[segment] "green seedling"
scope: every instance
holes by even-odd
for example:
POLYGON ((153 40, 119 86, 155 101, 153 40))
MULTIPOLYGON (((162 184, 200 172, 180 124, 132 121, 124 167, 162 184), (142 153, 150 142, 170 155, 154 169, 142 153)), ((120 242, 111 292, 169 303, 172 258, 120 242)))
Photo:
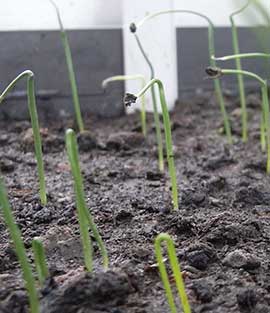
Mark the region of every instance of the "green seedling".
POLYGON ((74 132, 71 128, 66 131, 66 146, 72 173, 74 182, 74 188, 76 196, 76 204, 79 222, 81 238, 83 247, 84 258, 85 264, 87 271, 91 272, 93 268, 92 255, 92 244, 91 240, 89 236, 89 226, 92 231, 95 239, 98 245, 102 255, 104 268, 107 269, 109 265, 109 261, 107 251, 105 246, 95 224, 91 215, 88 210, 85 199, 85 194, 83 184, 83 180, 80 169, 78 149, 76 137, 74 132))
POLYGON ((261 125, 261 143, 263 146, 264 139, 262 139, 262 137, 266 136, 267 158, 267 160, 266 171, 268 175, 270 172, 270 140, 269 113, 269 106, 268 87, 267 80, 262 79, 261 77, 254 73, 242 70, 241 71, 232 69, 224 69, 210 67, 206 69, 206 72, 209 76, 214 78, 219 77, 223 75, 237 75, 239 74, 247 76, 257 80, 260 84, 261 86, 262 100, 262 120, 263 126, 261 125))
POLYGON ((44 168, 42 156, 42 145, 39 126, 38 115, 36 105, 35 89, 34 80, 34 74, 31 70, 26 70, 17 76, 5 89, 0 96, 0 103, 5 99, 8 94, 14 87, 18 81, 27 77, 27 86, 28 104, 28 108, 30 115, 34 139, 35 155, 37 162, 38 173, 39 181, 39 189, 41 203, 44 205, 47 205, 46 186, 45 181, 44 168))
MULTIPOLYGON (((226 61, 240 59, 238 60, 247 58, 248 59, 257 58, 270 59, 270 54, 264 53, 258 53, 254 52, 256 53, 245 53, 233 55, 229 55, 221 57, 215 57, 213 56, 211 57, 217 61, 226 61)), ((263 114, 262 115, 260 127, 261 141, 261 147, 262 151, 265 151, 266 147, 265 133, 264 129, 263 114)))
MULTIPOLYGON (((146 84, 146 81, 144 76, 139 74, 137 75, 123 75, 113 76, 106 79, 102 82, 102 87, 105 89, 109 83, 117 81, 137 80, 139 80, 143 89, 146 84)), ((146 118, 145 99, 145 98, 144 94, 141 98, 141 126, 143 135, 146 137, 147 133, 146 118)))
MULTIPOLYGON (((241 108, 242 122, 242 138, 243 142, 247 142, 248 138, 248 121, 246 105, 246 97, 245 93, 244 80, 242 75, 238 74, 237 76, 239 93, 240 99, 241 108)), ((232 32, 232 37, 233 51, 235 55, 239 55, 240 51, 239 45, 238 32, 235 22, 235 16, 236 16, 244 12, 246 8, 248 8, 251 3, 252 0, 249 0, 246 4, 246 5, 241 8, 230 15, 231 28, 232 32)), ((235 61, 236 69, 240 71, 242 70, 241 58, 236 58, 235 61)))
POLYGON ((162 110, 164 128, 165 130, 165 136, 166 146, 167 160, 169 169, 169 173, 171 181, 172 191, 172 200, 174 209, 176 210, 179 208, 178 201, 178 195, 177 182, 175 166, 174 161, 174 157, 172 140, 171 129, 171 123, 166 101, 165 96, 163 84, 159 79, 152 79, 137 95, 130 94, 126 94, 125 99, 125 104, 128 106, 136 102, 137 98, 140 98, 148 89, 153 87, 153 85, 157 85, 159 90, 160 101, 162 110))
POLYGON ((39 239, 35 238, 32 242, 32 248, 34 256, 34 260, 36 269, 37 272, 40 285, 43 286, 43 285, 45 281, 49 276, 49 273, 46 261, 46 258, 44 248, 42 243, 39 239))
MULTIPOLYGON (((149 66, 152 74, 154 74, 154 68, 147 55, 143 48, 137 33, 137 30, 143 26, 146 22, 156 17, 166 14, 172 14, 177 13, 186 14, 190 14, 198 16, 204 19, 208 24, 208 45, 209 53, 210 65, 214 67, 216 66, 215 60, 210 57, 215 54, 215 43, 214 38, 215 28, 213 23, 210 18, 206 16, 195 11, 187 10, 164 10, 166 11, 161 11, 148 15, 136 24, 134 23, 131 24, 130 29, 134 34, 139 47, 149 66)), ((229 143, 231 144, 232 142, 231 127, 228 115, 226 110, 225 103, 220 82, 217 78, 214 81, 214 86, 220 108, 223 119, 225 132, 229 143)))
MULTIPOLYGON (((160 173, 164 171, 164 160, 163 147, 162 136, 160 119, 158 111, 155 86, 154 85, 151 89, 151 94, 153 106, 154 123, 155 123, 156 136, 158 152, 158 161, 160 173)), ((134 36, 140 51, 149 67, 150 71, 150 80, 154 79, 155 75, 154 67, 153 66, 142 45, 139 37, 136 32, 136 26, 133 22, 130 26, 130 29, 134 36)))
POLYGON ((177 308, 175 303, 173 294, 172 290, 166 269, 163 259, 162 252, 162 243, 165 242, 167 247, 168 254, 170 263, 174 277, 179 297, 180 301, 182 305, 182 309, 184 313, 191 313, 191 310, 188 299, 185 289, 184 281, 182 275, 180 267, 176 253, 174 243, 172 239, 169 235, 165 233, 160 233, 157 237, 155 241, 155 252, 158 265, 161 277, 166 294, 168 302, 170 307, 171 313, 177 313, 177 308))
POLYGON ((67 33, 63 25, 59 9, 53 0, 49 0, 54 7, 56 12, 60 29, 61 40, 62 42, 65 54, 66 62, 68 70, 70 84, 71 88, 74 107, 75 114, 78 127, 80 132, 84 132, 84 125, 82 117, 80 104, 77 85, 76 80, 71 51, 70 47, 67 33))
POLYGON ((37 290, 36 290, 34 277, 31 270, 31 266, 27 257, 26 250, 22 238, 21 233, 16 223, 10 206, 5 188, 1 178, 0 179, 0 208, 2 212, 5 222, 10 234, 15 250, 18 259, 22 270, 23 276, 25 282, 25 286, 28 293, 29 300, 31 313, 39 313, 39 300, 37 290))

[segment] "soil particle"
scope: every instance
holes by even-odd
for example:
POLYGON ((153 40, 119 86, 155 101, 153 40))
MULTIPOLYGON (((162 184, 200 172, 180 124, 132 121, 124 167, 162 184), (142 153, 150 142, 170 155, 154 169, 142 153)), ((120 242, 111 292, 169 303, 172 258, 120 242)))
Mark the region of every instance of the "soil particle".
POLYGON ((187 252, 186 258, 190 265, 194 267, 199 270, 203 271, 207 269, 211 262, 215 257, 215 252, 212 247, 211 249, 209 246, 203 245, 199 245, 190 248, 191 251, 187 252))
POLYGON ((77 135, 77 143, 78 141, 79 150, 84 152, 88 152, 96 148, 97 148, 98 145, 97 140, 91 132, 87 131, 83 131, 77 135))
POLYGON ((77 278, 66 286, 53 286, 50 292, 47 289, 46 296, 42 299, 41 306, 41 313, 60 313, 58 312, 73 313, 79 311, 83 313, 112 312, 120 306, 124 304, 127 299, 129 294, 133 292, 133 289, 129 282, 128 277, 124 274, 123 274, 110 271, 97 274, 84 274, 77 278))
MULTIPOLYGON (((41 128, 40 131, 40 136, 41 134, 43 152, 47 153, 52 152, 58 152, 62 150, 63 150, 64 144, 64 136, 61 134, 54 134, 50 132, 47 128, 41 128)), ((21 149, 25 152, 33 152, 34 150, 34 139, 33 132, 32 128, 29 128, 22 132, 21 137, 21 149)))
POLYGON ((117 132, 119 133, 111 134, 109 137, 106 144, 107 149, 111 150, 128 149, 126 150, 136 147, 141 146, 145 141, 145 139, 143 135, 139 133, 133 132, 117 132))
POLYGON ((247 270, 252 270, 257 268, 261 266, 260 260, 256 257, 242 250, 236 250, 232 252, 231 252, 224 258, 223 262, 224 264, 233 268, 243 268, 247 270))
POLYGON ((211 287, 206 280, 202 279, 200 280, 194 281, 191 288, 192 288, 196 296, 196 299, 202 302, 203 303, 207 303, 212 301, 213 294, 212 293, 212 289, 211 287))
POLYGON ((253 312, 252 310, 254 309, 258 301, 256 291, 255 293, 254 289, 246 289, 237 294, 237 300, 239 307, 247 312, 253 312))
POLYGON ((7 158, 2 158, 1 156, 0 161, 0 171, 3 173, 9 173, 14 171, 15 167, 15 165, 13 161, 7 158))

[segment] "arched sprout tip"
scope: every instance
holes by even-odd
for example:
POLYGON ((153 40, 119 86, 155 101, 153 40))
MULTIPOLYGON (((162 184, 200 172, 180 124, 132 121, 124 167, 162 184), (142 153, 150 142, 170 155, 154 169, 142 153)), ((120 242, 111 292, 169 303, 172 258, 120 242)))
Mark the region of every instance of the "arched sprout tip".
POLYGON ((84 132, 84 125, 82 117, 78 91, 75 74, 71 51, 69 43, 68 36, 65 29, 64 28, 61 17, 59 8, 53 0, 49 0, 55 9, 57 16, 58 21, 60 30, 62 45, 63 45, 66 61, 71 89, 74 107, 75 114, 78 127, 80 132, 84 132))
POLYGON ((168 166, 172 189, 172 197, 173 207, 176 211, 179 207, 178 200, 178 193, 176 173, 174 161, 174 157, 172 140, 171 129, 171 124, 165 96, 163 84, 160 79, 153 79, 137 94, 135 95, 127 93, 124 99, 125 105, 129 106, 136 102, 137 99, 144 95, 147 90, 153 88, 154 85, 157 85, 158 87, 162 111, 163 121, 165 132, 166 149, 168 166))
POLYGON ((89 228, 90 228, 100 249, 103 260, 104 269, 108 269, 109 263, 107 251, 105 246, 99 233, 92 217, 87 207, 85 199, 85 195, 84 191, 83 180, 80 169, 79 160, 79 156, 77 142, 75 132, 71 129, 66 130, 66 147, 71 168, 71 170, 74 182, 74 187, 76 198, 76 205, 79 223, 81 237, 83 248, 84 257, 85 265, 87 271, 92 272, 93 268, 92 253, 93 255, 92 247, 92 243, 89 234, 89 228))
POLYGON ((37 272, 40 285, 43 286, 43 285, 45 281, 49 276, 49 273, 46 261, 45 251, 42 243, 38 238, 34 238, 32 242, 32 248, 34 256, 34 260, 36 269, 37 272))
MULTIPOLYGON (((248 119, 246 105, 246 97, 244 84, 244 80, 242 74, 237 74, 238 86, 241 107, 242 123, 242 140, 243 142, 247 142, 248 138, 248 119)), ((232 39, 233 51, 235 55, 239 55, 240 51, 238 33, 238 31, 234 20, 235 16, 236 16, 244 12, 248 7, 252 1, 250 0, 243 6, 243 7, 234 12, 230 15, 231 28, 232 32, 232 39)), ((240 71, 242 70, 242 68, 241 59, 237 57, 235 60, 236 69, 240 71)))
POLYGON ((166 243, 169 259, 177 289, 181 305, 182 305, 182 309, 184 313, 191 313, 191 310, 188 299, 185 289, 184 281, 182 275, 180 267, 176 253, 174 244, 172 239, 169 235, 165 233, 160 233, 162 234, 158 235, 155 241, 155 252, 158 265, 162 282, 165 290, 171 313, 177 313, 178 311, 175 303, 173 294, 169 279, 163 259, 162 252, 162 243, 164 242, 166 243))
POLYGON ((33 133, 34 140, 35 156, 37 161, 37 165, 39 181, 39 188, 40 200, 42 205, 47 205, 46 185, 45 180, 44 167, 42 153, 42 145, 40 133, 39 123, 37 110, 36 106, 35 85, 34 78, 34 74, 31 70, 26 70, 17 76, 5 89, 0 96, 0 104, 4 100, 10 91, 14 88, 18 81, 23 80, 26 76, 27 80, 27 86, 28 106, 31 122, 33 133))
MULTIPOLYGON (((151 75, 151 79, 155 78, 154 77, 154 68, 149 58, 144 50, 141 42, 138 35, 138 30, 148 21, 157 17, 167 14, 173 14, 177 13, 184 14, 191 14, 203 18, 208 24, 208 38, 209 60, 212 67, 216 65, 215 61, 210 57, 215 54, 215 43, 214 34, 215 28, 213 23, 211 19, 205 15, 195 11, 189 10, 165 10, 163 11, 159 11, 152 14, 147 15, 135 25, 136 32, 137 33, 133 32, 137 43, 139 48, 147 63, 150 69, 151 75)), ((228 142, 231 144, 233 142, 232 138, 230 121, 226 110, 224 97, 223 97, 221 85, 219 80, 214 80, 214 87, 217 98, 222 116, 224 125, 224 127, 228 142)))
MULTIPOLYGON (((117 81, 118 81, 139 80, 141 84, 141 88, 144 88, 145 84, 146 86, 146 81, 144 76, 140 74, 136 74, 138 75, 119 75, 110 77, 102 81, 102 88, 105 89, 109 83, 117 81)), ((145 100, 145 96, 142 96, 141 99, 141 126, 143 135, 146 137, 147 133, 146 117, 145 100)))
POLYGON ((2 213, 5 223, 9 231, 15 250, 22 271, 24 282, 25 280, 25 286, 28 294, 30 306, 31 313, 39 313, 39 302, 38 293, 35 284, 35 280, 32 272, 30 263, 27 256, 26 250, 24 245, 19 227, 17 225, 10 206, 5 188, 0 176, 0 209, 2 213))
POLYGON ((264 135, 266 138, 267 158, 266 171, 268 175, 270 172, 270 137, 269 114, 269 104, 268 87, 267 80, 265 80, 255 73, 243 70, 229 69, 225 69, 214 67, 207 67, 206 72, 210 77, 215 78, 219 77, 223 75, 236 75, 240 74, 254 79, 258 81, 261 86, 262 102, 262 121, 263 125, 260 126, 261 136, 261 140, 262 148, 265 141, 264 135))
MULTIPOLYGON (((156 96, 156 91, 154 85, 151 89, 151 93, 153 108, 154 121, 155 125, 156 135, 157 144, 158 156, 158 161, 160 173, 164 171, 164 162, 163 147, 162 136, 160 120, 157 103, 156 96)), ((150 79, 154 79, 155 75, 155 73, 153 65, 146 52, 145 51, 138 35, 136 32, 136 26, 133 22, 133 29, 135 29, 134 33, 134 37, 136 41, 138 47, 149 68, 150 74, 150 79)), ((132 30, 132 25, 131 28, 132 30)))

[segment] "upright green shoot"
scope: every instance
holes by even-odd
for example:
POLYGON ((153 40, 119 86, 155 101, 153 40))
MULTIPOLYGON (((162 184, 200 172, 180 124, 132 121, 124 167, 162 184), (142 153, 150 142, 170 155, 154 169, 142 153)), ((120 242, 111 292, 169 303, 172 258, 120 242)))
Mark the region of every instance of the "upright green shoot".
POLYGON ((205 70, 209 76, 214 78, 219 77, 222 75, 237 75, 239 74, 247 76, 257 80, 260 84, 261 86, 262 100, 262 123, 264 124, 263 128, 261 125, 261 143, 263 143, 263 141, 262 136, 266 136, 267 158, 266 171, 268 175, 270 172, 270 137, 269 114, 269 107, 268 86, 267 81, 263 79, 259 76, 251 72, 246 71, 242 70, 241 71, 232 69, 225 69, 209 67, 205 70), (263 135, 262 133, 263 130, 263 135))
MULTIPOLYGON (((208 41, 209 57, 211 66, 216 66, 215 61, 210 57, 215 54, 215 43, 214 34, 215 28, 213 23, 210 18, 204 15, 194 11, 188 10, 164 10, 166 11, 161 11, 153 13, 148 15, 136 24, 132 23, 130 27, 131 30, 135 35, 136 40, 140 49, 140 50, 144 52, 143 54, 153 74, 153 66, 150 61, 142 47, 142 45, 136 32, 141 27, 148 21, 156 17, 166 14, 178 13, 185 14, 190 14, 198 16, 202 18, 207 21, 208 25, 208 41)), ((214 85, 215 91, 220 108, 223 120, 225 132, 229 143, 231 144, 232 142, 231 127, 228 115, 226 110, 225 103, 220 82, 218 79, 214 79, 214 85)))
MULTIPOLYGON (((153 111, 155 127, 158 152, 158 161, 160 173, 164 171, 164 164, 163 145, 162 138, 161 125, 158 110, 156 96, 156 92, 155 87, 154 85, 151 89, 151 94, 153 105, 153 111)), ((149 67, 150 71, 150 80, 154 79, 155 75, 154 68, 142 45, 139 37, 136 32, 136 26, 133 22, 130 26, 130 29, 133 34, 134 32, 134 36, 140 51, 149 67)))
POLYGON ((22 239, 20 230, 16 224, 8 199, 4 185, 0 177, 0 208, 2 212, 5 222, 10 234, 10 236, 14 245, 16 254, 20 264, 22 271, 26 289, 27 289, 30 305, 31 313, 39 313, 39 303, 38 294, 35 285, 35 281, 31 270, 31 266, 27 257, 26 250, 22 239))
POLYGON ((44 248, 42 243, 39 239, 35 238, 32 242, 32 247, 34 258, 35 265, 38 276, 39 282, 42 287, 45 281, 49 276, 49 273, 46 261, 46 258, 44 248))
MULTIPOLYGON (((117 81, 137 80, 139 80, 141 84, 141 88, 144 88, 145 84, 146 86, 146 81, 144 76, 139 74, 137 75, 123 75, 113 76, 106 79, 102 82, 102 87, 105 89, 109 83, 117 81)), ((147 136, 146 114, 145 103, 145 97, 144 94, 141 98, 141 124, 142 132, 145 137, 147 136)))
POLYGON ((103 259, 103 264, 105 269, 108 269, 109 261, 107 251, 105 246, 95 224, 91 215, 88 210, 85 199, 85 196, 83 184, 83 180, 80 169, 78 149, 76 137, 74 132, 71 128, 66 131, 66 146, 70 164, 74 182, 74 188, 76 196, 76 204, 79 222, 82 243, 84 256, 85 266, 88 271, 91 272, 93 268, 92 255, 92 245, 91 240, 89 236, 89 226, 92 231, 101 252, 103 259))
POLYGON ((47 205, 46 186, 45 181, 44 168, 42 154, 42 146, 40 132, 37 109, 36 106, 35 88, 34 81, 34 74, 31 70, 26 70, 17 76, 6 88, 0 96, 0 104, 14 87, 18 81, 27 77, 27 86, 28 104, 28 108, 31 120, 32 127, 34 139, 35 155, 37 162, 38 173, 39 181, 39 188, 40 198, 42 205, 47 205))
POLYGON ((74 108, 77 124, 80 132, 84 132, 84 125, 82 117, 80 104, 77 85, 76 80, 71 51, 68 39, 68 36, 64 28, 61 17, 59 9, 53 0, 49 0, 54 7, 56 12, 60 29, 61 38, 65 54, 66 62, 68 70, 70 84, 72 93, 74 108))
POLYGON ((191 313, 191 310, 188 299, 185 289, 184 281, 182 275, 180 267, 176 253, 174 244, 172 239, 169 235, 165 233, 160 233, 157 237, 155 241, 155 252, 158 265, 161 277, 165 290, 168 302, 170 307, 171 313, 177 313, 178 311, 174 299, 173 293, 170 285, 170 281, 164 263, 162 253, 162 243, 166 242, 168 254, 178 293, 179 297, 182 307, 183 313, 191 313))
POLYGON ((174 156, 172 140, 171 129, 171 125, 170 118, 165 97, 164 89, 163 84, 159 79, 152 79, 137 95, 130 94, 126 94, 125 100, 125 104, 128 106, 136 102, 137 98, 141 97, 148 89, 153 87, 155 84, 158 86, 162 111, 164 128, 165 130, 165 136, 166 146, 167 160, 169 169, 169 173, 171 181, 172 191, 172 197, 173 207, 176 211, 179 207, 178 200, 178 193, 176 173, 174 161, 174 156))
MULTIPOLYGON (((243 142, 247 142, 248 138, 248 120, 246 104, 246 97, 245 93, 244 80, 242 75, 238 74, 237 76, 239 93, 240 99, 241 108, 242 122, 242 138, 243 142)), ((238 55, 240 52, 238 35, 238 31, 234 19, 236 15, 238 15, 244 11, 250 4, 252 0, 249 0, 243 7, 230 15, 231 28, 232 32, 232 37, 233 51, 235 55, 238 55)), ((237 70, 241 71, 242 69, 241 59, 236 57, 235 61, 236 67, 237 70)))

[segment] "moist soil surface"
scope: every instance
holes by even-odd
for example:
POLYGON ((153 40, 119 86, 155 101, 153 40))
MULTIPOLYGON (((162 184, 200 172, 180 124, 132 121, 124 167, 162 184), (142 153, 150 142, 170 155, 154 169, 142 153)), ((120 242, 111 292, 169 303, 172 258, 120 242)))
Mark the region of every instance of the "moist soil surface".
MULTIPOLYGON (((249 139, 245 145, 241 140, 241 119, 238 100, 227 95, 227 107, 231 117, 234 141, 234 145, 229 145, 222 131, 222 121, 218 106, 210 94, 196 95, 189 101, 179 102, 171 115, 174 150, 178 181, 180 210, 172 211, 169 179, 166 168, 164 175, 158 171, 157 154, 153 116, 148 114, 148 135, 146 141, 140 133, 139 113, 111 120, 86 119, 86 127, 92 132, 77 136, 80 147, 80 162, 85 184, 86 201, 107 247, 110 259, 110 270, 104 273, 100 253, 94 240, 94 273, 86 274, 84 270, 72 178, 64 144, 64 130, 73 122, 42 124, 42 133, 48 200, 48 205, 42 207, 39 202, 36 163, 33 152, 33 141, 30 122, 0 122, 0 167, 15 217, 20 228, 28 253, 29 259, 33 261, 31 242, 34 237, 39 237, 44 244, 51 275, 43 288, 39 288, 42 313, 62 312, 105 313, 170 313, 156 263, 153 244, 155 237, 162 232, 168 232, 174 240, 192 312, 223 313, 248 312, 265 313, 270 312, 270 180, 266 173, 266 154, 261 152, 259 131, 261 102, 256 94, 248 95, 249 139)), ((4 222, 0 216, 0 312, 28 312, 28 301, 16 256, 4 222)), ((175 282, 169 269, 170 281, 175 282)), ((169 264, 164 250, 164 261, 169 264)))

